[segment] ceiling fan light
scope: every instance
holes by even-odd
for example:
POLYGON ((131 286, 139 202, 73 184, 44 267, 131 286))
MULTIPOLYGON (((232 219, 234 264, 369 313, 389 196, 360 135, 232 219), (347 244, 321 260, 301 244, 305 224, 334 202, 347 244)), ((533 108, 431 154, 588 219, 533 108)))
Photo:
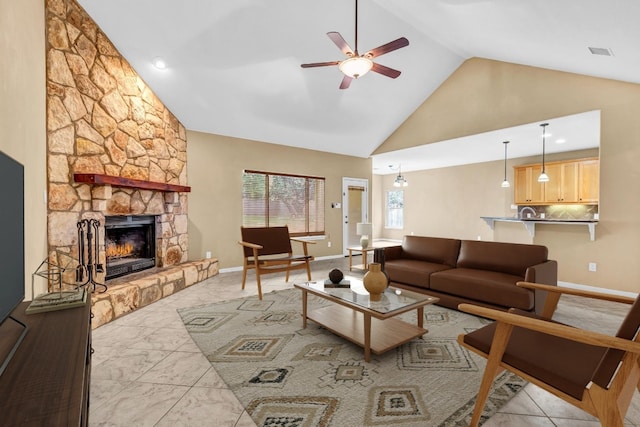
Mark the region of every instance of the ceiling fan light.
POLYGON ((373 63, 370 59, 363 57, 358 56, 347 59, 339 63, 339 68, 341 72, 348 76, 356 79, 364 75, 372 69, 373 63))

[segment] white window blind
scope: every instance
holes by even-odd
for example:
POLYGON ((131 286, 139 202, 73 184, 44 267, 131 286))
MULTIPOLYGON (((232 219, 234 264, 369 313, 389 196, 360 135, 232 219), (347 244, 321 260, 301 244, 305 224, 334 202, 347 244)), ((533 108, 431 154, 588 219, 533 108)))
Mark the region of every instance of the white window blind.
POLYGON ((246 170, 243 174, 242 198, 243 202, 243 217, 242 222, 244 227, 288 226, 290 234, 294 236, 302 236, 321 235, 325 233, 324 208, 324 196, 325 178, 246 170))

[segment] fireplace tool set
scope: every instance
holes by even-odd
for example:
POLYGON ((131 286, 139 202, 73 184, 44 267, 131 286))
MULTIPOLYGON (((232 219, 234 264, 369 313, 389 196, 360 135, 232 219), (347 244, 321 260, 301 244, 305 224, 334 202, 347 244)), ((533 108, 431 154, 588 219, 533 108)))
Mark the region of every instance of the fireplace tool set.
POLYGON ((104 268, 103 264, 99 263, 99 230, 100 222, 95 219, 83 219, 77 223, 79 264, 76 268, 76 281, 79 287, 85 286, 89 284, 93 285, 93 291, 95 291, 97 286, 104 288, 101 292, 107 291, 107 285, 96 282, 94 277, 99 273, 104 273, 104 268))

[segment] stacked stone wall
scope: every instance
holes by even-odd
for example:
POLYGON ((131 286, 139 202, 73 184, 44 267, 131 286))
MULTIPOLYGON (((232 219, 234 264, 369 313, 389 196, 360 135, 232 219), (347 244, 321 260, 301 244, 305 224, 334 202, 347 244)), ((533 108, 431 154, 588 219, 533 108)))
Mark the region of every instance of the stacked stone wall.
MULTIPOLYGON (((69 268, 63 281, 69 285, 75 282, 74 269, 78 262, 78 236, 76 224, 80 219, 95 218, 104 226, 104 215, 157 215, 156 234, 158 267, 164 267, 187 261, 188 255, 187 217, 188 213, 187 194, 74 183, 73 173, 91 173, 163 183, 187 185, 186 131, 184 127, 142 80, 90 17, 74 0, 46 0, 47 113, 48 185, 48 237, 49 261, 69 268)), ((99 262, 105 265, 104 234, 101 230, 99 262)), ((97 280, 105 280, 102 273, 97 280)))

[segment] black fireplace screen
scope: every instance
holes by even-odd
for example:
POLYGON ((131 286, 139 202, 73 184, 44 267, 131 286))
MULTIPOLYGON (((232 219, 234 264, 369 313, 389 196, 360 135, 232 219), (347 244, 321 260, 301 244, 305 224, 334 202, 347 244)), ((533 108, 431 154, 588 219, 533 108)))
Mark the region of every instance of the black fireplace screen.
POLYGON ((105 222, 106 279, 120 277, 135 272, 155 267, 155 216, 107 216, 105 222))

